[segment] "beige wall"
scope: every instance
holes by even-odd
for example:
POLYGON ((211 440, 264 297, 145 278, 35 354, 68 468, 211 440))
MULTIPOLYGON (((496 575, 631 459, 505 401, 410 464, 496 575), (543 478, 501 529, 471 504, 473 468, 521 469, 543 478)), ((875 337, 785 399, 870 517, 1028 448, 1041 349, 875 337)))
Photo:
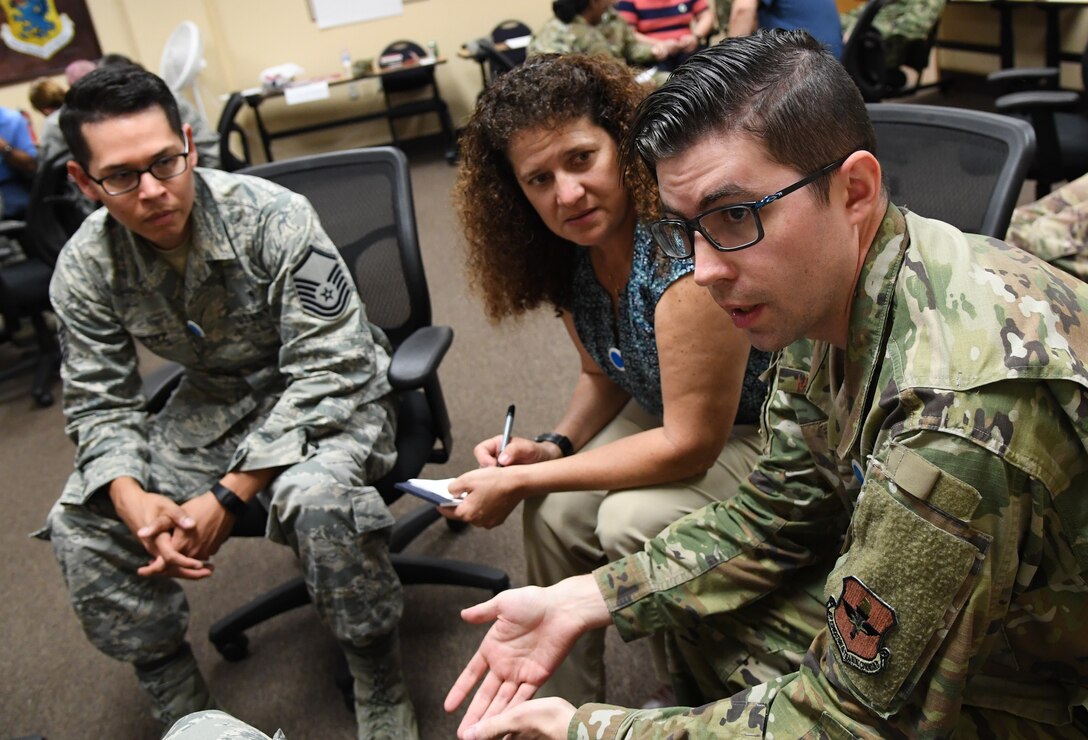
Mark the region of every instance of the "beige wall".
MULTIPOLYGON (((207 65, 198 81, 210 123, 217 121, 223 93, 256 85, 261 69, 288 61, 301 65, 310 76, 339 73, 341 50, 346 49, 356 58, 375 56, 390 41, 406 38, 422 43, 434 39, 449 62, 436 68, 442 94, 450 105, 455 125, 466 121, 482 84, 477 63, 456 57, 460 44, 487 33, 497 22, 514 17, 537 29, 550 15, 550 0, 405 0, 403 15, 319 31, 309 17, 307 0, 87 0, 102 49, 127 54, 156 72, 164 43, 172 30, 183 20, 193 20, 202 31, 207 65)), ((262 110, 270 128, 293 126, 308 121, 382 109, 382 100, 376 79, 335 87, 331 100, 288 108, 281 100, 268 102, 262 110)), ((383 120, 276 141, 273 150, 278 159, 305 152, 389 142, 388 124, 383 120)), ((985 4, 958 3, 949 3, 942 25, 941 37, 997 43, 999 14, 985 4)), ((1015 14, 1018 65, 1038 65, 1043 60, 1043 13, 1027 7, 1015 14)), ((997 56, 941 50, 938 61, 942 68, 984 73, 998 68, 997 56)), ((1069 9, 1062 11, 1063 49, 1080 53, 1088 36, 1088 10, 1069 9)), ((405 138, 439 130, 435 116, 427 116, 398 122, 398 130, 405 138)), ((0 105, 29 109, 26 83, 0 89, 0 105)), ((1064 64, 1064 84, 1079 87, 1079 65, 1064 64)))
MULTIPOLYGON (((436 67, 440 90, 450 106, 454 122, 460 126, 469 116, 482 83, 478 64, 455 55, 462 43, 487 34, 500 21, 515 17, 536 29, 551 15, 549 0, 406 0, 400 16, 320 30, 310 19, 306 0, 87 0, 102 50, 126 54, 157 72, 161 51, 171 31, 183 20, 193 20, 202 31, 207 66, 198 79, 201 93, 212 126, 217 121, 223 93, 258 85, 260 70, 273 65, 291 62, 301 65, 309 76, 339 73, 341 51, 346 48, 354 58, 374 57, 389 43, 404 37, 422 44, 433 39, 448 63, 436 67)), ((377 80, 366 80, 333 88, 331 100, 288 108, 281 100, 269 102, 261 109, 269 128, 292 126, 304 119, 331 118, 382 109, 381 95, 377 80), (351 87, 356 87, 357 99, 350 99, 351 87)), ((273 151, 278 159, 306 151, 389 142, 390 138, 386 120, 367 123, 275 141, 273 151)), ((405 137, 438 130, 437 118, 433 115, 398 121, 398 132, 405 137)), ((30 110, 26 83, 0 88, 0 105, 30 110)))
MULTIPOLYGON (((997 45, 999 37, 999 13, 979 0, 975 3, 963 2, 949 2, 942 18, 940 38, 997 45)), ((1038 8, 1024 7, 1013 12, 1016 66, 1040 66, 1044 65, 1045 15, 1038 8)), ((1071 7, 1060 10, 1062 49, 1080 55, 1088 41, 1088 9, 1071 7)), ((999 69, 1001 63, 996 55, 944 50, 940 50, 937 62, 941 68, 983 74, 999 69)), ((1068 87, 1081 88, 1080 64, 1066 62, 1062 66, 1062 83, 1068 87)))

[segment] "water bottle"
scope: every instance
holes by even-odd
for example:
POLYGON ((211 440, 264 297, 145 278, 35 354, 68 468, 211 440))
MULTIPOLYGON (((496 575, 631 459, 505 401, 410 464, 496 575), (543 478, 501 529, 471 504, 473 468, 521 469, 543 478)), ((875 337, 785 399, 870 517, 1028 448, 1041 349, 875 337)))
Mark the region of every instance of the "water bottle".
POLYGON ((438 56, 438 48, 436 40, 431 40, 427 42, 427 47, 429 51, 431 58, 437 60, 438 56))

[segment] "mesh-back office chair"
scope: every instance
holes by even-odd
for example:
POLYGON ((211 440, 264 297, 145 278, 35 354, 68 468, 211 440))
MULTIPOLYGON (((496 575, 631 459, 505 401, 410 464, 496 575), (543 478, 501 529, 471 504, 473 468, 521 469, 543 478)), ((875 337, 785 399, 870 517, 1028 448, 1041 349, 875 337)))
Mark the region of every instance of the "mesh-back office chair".
MULTIPOLYGON (((1030 121, 1036 136, 1036 157, 1027 177, 1036 179, 1036 197, 1040 198, 1049 193, 1055 183, 1075 179, 1088 172, 1088 108, 1082 92, 1059 89, 1060 70, 1056 68, 1015 68, 991 73, 986 80, 999 95, 994 104, 1000 113, 1016 115, 1030 121)), ((1081 77, 1083 89, 1088 91, 1088 44, 1081 56, 1081 77)))
POLYGON ((242 108, 246 104, 243 96, 237 92, 233 92, 228 98, 221 112, 217 126, 217 131, 219 136, 220 158, 220 168, 227 171, 232 172, 249 166, 252 162, 248 139, 246 132, 237 122, 237 117, 242 108), (233 147, 236 139, 241 149, 241 156, 237 155, 233 147))
POLYGON ((31 395, 39 406, 48 407, 54 402, 51 385, 59 370, 60 355, 54 331, 46 323, 46 313, 51 311, 48 290, 54 266, 61 249, 89 213, 93 206, 68 179, 66 162, 71 157, 67 153, 56 156, 37 170, 31 190, 25 221, 18 225, 10 224, 3 230, 21 244, 26 259, 0 268, 0 311, 4 318, 4 329, 0 340, 10 340, 22 320, 29 320, 34 330, 35 352, 14 365, 0 370, 0 381, 33 369, 31 395))
POLYGON ((431 113, 437 113, 447 145, 445 156, 451 166, 457 159, 456 139, 448 106, 440 94, 433 64, 418 64, 414 61, 427 59, 430 55, 422 47, 411 41, 402 40, 394 42, 386 47, 379 58, 379 68, 390 69, 403 65, 404 69, 381 74, 380 79, 386 104, 386 111, 394 146, 400 146, 395 123, 397 119, 431 113), (416 93, 429 87, 432 95, 423 98, 416 96, 405 98, 406 94, 416 93))
POLYGON ((885 39, 873 25, 876 16, 888 5, 899 0, 869 0, 860 12, 843 49, 843 65, 854 80, 866 102, 878 102, 886 98, 910 95, 932 85, 921 85, 921 76, 929 64, 930 56, 936 42, 939 21, 933 25, 925 39, 908 41, 902 50, 901 63, 916 73, 915 85, 911 86, 906 85, 906 75, 897 67, 889 67, 886 56, 885 39))
POLYGON ((892 202, 921 215, 945 221, 966 232, 1003 238, 1021 190, 1034 150, 1034 135, 1029 124, 1010 117, 972 110, 932 106, 882 103, 867 105, 877 135, 877 151, 892 202))
MULTIPOLYGON (((368 319, 384 330, 395 348, 389 375, 398 403, 397 462, 392 472, 374 484, 388 503, 401 495, 392 484, 417 475, 427 462, 446 462, 451 448, 450 424, 437 374, 437 367, 453 339, 450 327, 432 326, 430 300, 419 250, 407 160, 400 151, 389 146, 332 153, 254 166, 244 172, 269 179, 306 196, 318 213, 323 228, 340 250, 366 305, 368 319)), ((411 540, 440 517, 433 506, 425 504, 398 520, 393 529, 390 545, 397 574, 404 584, 428 583, 479 587, 497 593, 510 585, 505 572, 485 565, 402 553, 411 540)), ((275 615, 310 602, 301 575, 213 624, 209 637, 225 658, 236 660, 245 656, 247 643, 243 630, 275 615)), ((262 521, 244 531, 235 530, 236 534, 264 535, 262 521)))

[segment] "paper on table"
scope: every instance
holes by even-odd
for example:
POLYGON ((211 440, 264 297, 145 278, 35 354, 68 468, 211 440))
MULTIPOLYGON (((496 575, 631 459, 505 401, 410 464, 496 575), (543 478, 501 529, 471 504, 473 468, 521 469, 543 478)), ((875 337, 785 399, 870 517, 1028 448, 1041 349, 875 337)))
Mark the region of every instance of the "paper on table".
POLYGON ((296 85, 292 87, 288 87, 284 89, 284 98, 287 105, 293 105, 323 99, 330 98, 328 81, 321 81, 307 84, 296 85))
POLYGON ((414 478, 402 483, 395 484, 396 488, 434 503, 445 506, 455 506, 461 502, 460 498, 455 497, 449 493, 448 486, 455 478, 437 479, 424 479, 414 478))

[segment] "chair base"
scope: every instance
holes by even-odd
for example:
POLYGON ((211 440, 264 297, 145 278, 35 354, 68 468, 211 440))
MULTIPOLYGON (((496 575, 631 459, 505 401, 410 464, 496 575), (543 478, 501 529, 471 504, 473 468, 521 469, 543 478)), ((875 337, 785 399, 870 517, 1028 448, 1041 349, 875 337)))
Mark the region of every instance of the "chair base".
MULTIPOLYGON (((248 639, 244 633, 249 628, 277 615, 311 602, 302 576, 297 576, 255 599, 215 622, 209 630, 209 639, 224 659, 232 662, 242 660, 248 653, 248 639)), ((490 566, 442 558, 435 558, 394 552, 390 558, 403 585, 424 584, 467 586, 485 589, 495 595, 509 588, 510 582, 506 573, 490 566)))

